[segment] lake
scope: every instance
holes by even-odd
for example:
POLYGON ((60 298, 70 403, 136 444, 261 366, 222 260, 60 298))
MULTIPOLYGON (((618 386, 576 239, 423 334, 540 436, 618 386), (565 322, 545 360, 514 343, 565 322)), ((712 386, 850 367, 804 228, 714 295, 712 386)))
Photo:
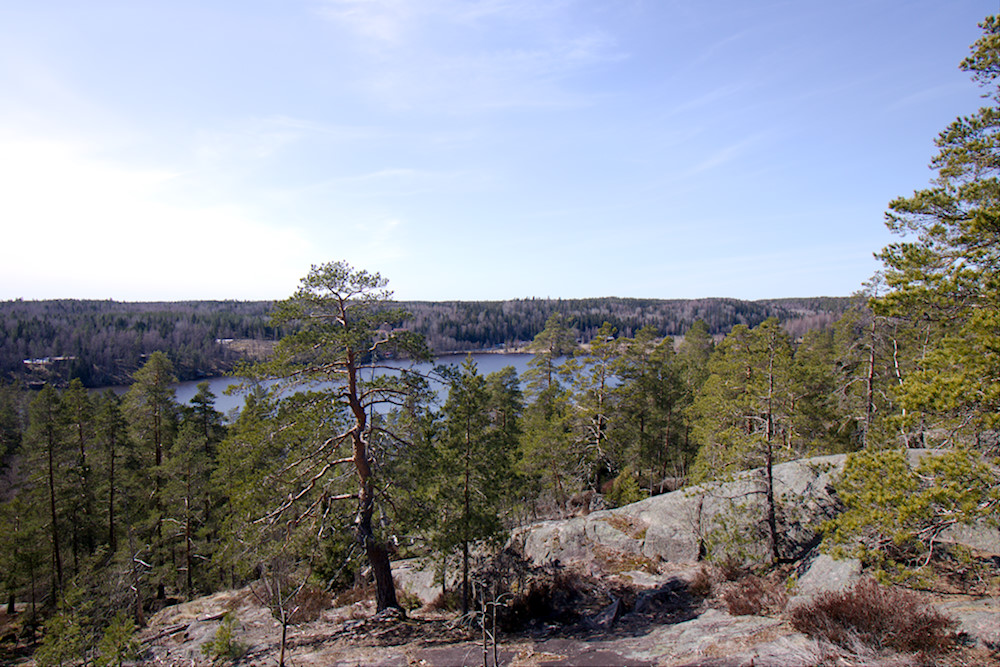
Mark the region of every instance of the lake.
MULTIPOLYGON (((525 353, 500 354, 496 353, 478 353, 472 355, 480 374, 484 376, 512 365, 520 377, 526 369, 533 355, 525 353)), ((239 384, 241 379, 237 377, 221 377, 208 379, 210 391, 216 396, 215 409, 231 417, 244 405, 244 395, 239 393, 228 395, 224 393, 229 387, 239 384)), ((422 372, 428 372, 436 365, 448 365, 458 367, 464 362, 466 355, 454 354, 437 357, 433 362, 413 364, 413 368, 422 372)), ((173 385, 177 402, 183 405, 188 404, 197 392, 197 385, 204 380, 179 382, 173 385)), ((396 363, 388 362, 399 367, 409 367, 408 363, 402 362, 396 363)))

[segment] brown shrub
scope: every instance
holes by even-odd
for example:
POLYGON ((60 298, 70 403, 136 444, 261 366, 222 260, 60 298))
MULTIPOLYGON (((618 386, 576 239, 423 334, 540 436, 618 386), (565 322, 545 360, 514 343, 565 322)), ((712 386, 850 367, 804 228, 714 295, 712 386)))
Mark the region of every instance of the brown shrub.
POLYGON ((453 611, 458 610, 461 604, 461 597, 458 590, 453 589, 439 593, 429 605, 431 609, 439 611, 453 611))
POLYGON ((825 639, 850 650, 857 650, 859 645, 876 651, 891 650, 902 652, 941 652, 953 643, 952 631, 956 623, 923 603, 919 596, 911 592, 881 586, 872 579, 863 579, 847 591, 822 593, 812 601, 794 608, 790 615, 791 624, 798 630, 811 636, 825 639))
POLYGON ((290 618, 291 622, 296 624, 308 622, 318 619, 324 610, 328 609, 331 605, 332 595, 328 592, 314 586, 306 585, 299 592, 291 605, 292 611, 290 618))
POLYGON ((730 614, 735 615, 754 615, 779 613, 784 610, 787 603, 787 595, 781 582, 776 580, 753 575, 748 575, 733 584, 727 585, 720 596, 730 614))
POLYGON ((397 601, 404 610, 411 611, 421 608, 423 604, 422 600, 418 596, 407 589, 396 588, 397 601))
POLYGON ((335 598, 337 606, 347 606, 364 600, 368 600, 374 598, 374 584, 369 582, 365 582, 355 585, 338 593, 335 598))
POLYGON ((723 580, 732 582, 740 580, 747 575, 747 570, 741 562, 728 558, 720 562, 716 563, 716 570, 723 580))
POLYGON ((713 589, 713 580, 712 576, 705 567, 701 567, 688 584, 688 589, 691 594, 705 598, 711 596, 713 589))

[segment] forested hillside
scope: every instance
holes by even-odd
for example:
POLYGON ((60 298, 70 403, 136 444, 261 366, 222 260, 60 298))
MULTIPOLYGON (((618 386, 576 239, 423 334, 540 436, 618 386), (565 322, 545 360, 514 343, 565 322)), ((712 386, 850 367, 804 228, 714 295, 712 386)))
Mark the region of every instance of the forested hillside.
POLYGON ((95 387, 129 383, 132 375, 150 354, 158 350, 168 353, 181 379, 192 379, 219 374, 229 369, 239 356, 234 350, 220 343, 220 339, 273 339, 276 333, 268 323, 269 303, 226 301, 147 303, 72 300, 28 301, 17 300, 0 303, 0 378, 63 383, 77 377, 87 386, 95 387), (26 364, 24 360, 38 360, 33 364, 26 364))
MULTIPOLYGON (((0 302, 0 377, 37 384, 48 382, 64 383, 78 377, 88 388, 128 383, 150 353, 159 350, 169 355, 178 379, 189 380, 218 375, 231 369, 247 350, 241 341, 275 341, 283 332, 270 324, 271 302, 223 301, 138 303, 72 300, 18 301, 0 302)), ((831 322, 844 312, 850 300, 846 298, 793 299, 750 302, 728 299, 678 300, 599 298, 579 300, 528 299, 499 302, 408 302, 397 304, 412 314, 402 325, 424 335, 434 353, 519 347, 531 341, 554 311, 562 314, 575 327, 582 342, 589 341, 605 320, 627 335, 650 325, 662 335, 681 336, 697 319, 706 322, 712 335, 723 335, 736 324, 755 325, 772 316, 782 320, 795 335, 831 322)))
POLYGON ((543 328, 547 319, 554 313, 559 313, 578 333, 581 342, 590 342, 603 323, 608 322, 624 335, 630 336, 647 326, 654 328, 661 336, 682 336, 696 320, 704 322, 712 335, 723 335, 737 324, 754 326, 771 317, 779 319, 796 335, 830 324, 844 312, 851 302, 850 298, 783 299, 754 301, 715 298, 692 300, 641 299, 607 297, 588 299, 531 299, 496 302, 482 301, 460 302, 406 302, 399 304, 413 315, 406 325, 424 335, 432 349, 438 353, 522 346, 531 341, 543 328))

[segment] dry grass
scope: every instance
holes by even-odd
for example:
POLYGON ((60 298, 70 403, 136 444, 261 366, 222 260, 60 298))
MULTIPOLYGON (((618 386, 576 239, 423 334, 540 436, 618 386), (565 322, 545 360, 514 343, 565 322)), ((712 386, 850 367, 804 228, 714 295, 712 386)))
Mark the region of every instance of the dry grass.
POLYGON ((652 574, 660 574, 659 562, 642 554, 618 551, 596 546, 593 550, 595 557, 605 571, 615 574, 620 574, 624 572, 642 571, 652 574))
POLYGON ((727 559, 717 563, 715 569, 723 581, 732 582, 738 581, 748 574, 747 568, 741 563, 733 559, 727 559))
POLYGON ((640 540, 644 539, 648 528, 643 522, 633 517, 619 514, 614 514, 600 519, 620 532, 627 535, 633 539, 640 540))

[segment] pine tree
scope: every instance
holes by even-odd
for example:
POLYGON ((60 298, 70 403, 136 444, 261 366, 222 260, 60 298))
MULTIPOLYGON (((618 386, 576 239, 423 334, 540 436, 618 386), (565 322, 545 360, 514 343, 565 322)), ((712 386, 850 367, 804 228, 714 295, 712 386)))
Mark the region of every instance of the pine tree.
POLYGON ((101 496, 107 522, 106 533, 106 542, 111 552, 116 552, 118 548, 119 520, 119 511, 124 495, 124 478, 122 463, 127 449, 127 424, 121 409, 121 399, 112 390, 107 390, 102 396, 98 405, 95 418, 95 438, 102 451, 103 462, 101 496))
POLYGON ((621 343, 617 338, 617 329, 608 322, 604 322, 589 345, 577 357, 567 364, 572 383, 576 438, 576 445, 586 469, 586 478, 591 485, 599 486, 601 476, 612 479, 618 471, 619 459, 609 448, 609 431, 613 426, 614 417, 617 413, 614 402, 614 387, 618 382, 617 363, 621 350, 621 343))
POLYGON ((674 340, 669 337, 659 340, 656 331, 651 327, 645 327, 632 338, 624 341, 624 351, 617 364, 621 384, 615 390, 618 408, 618 419, 611 438, 618 443, 623 469, 626 464, 634 470, 648 474, 651 493, 658 491, 658 484, 671 470, 675 476, 684 476, 692 454, 685 448, 686 434, 683 411, 692 396, 687 392, 678 356, 674 349, 674 340))
POLYGON ((1000 278, 1000 88, 996 85, 1000 69, 1000 19, 992 15, 982 22, 983 34, 961 66, 985 87, 990 104, 970 115, 956 119, 936 140, 938 152, 930 164, 938 173, 930 187, 891 201, 887 215, 887 226, 905 239, 885 247, 880 256, 886 267, 886 280, 891 292, 874 302, 878 313, 933 323, 935 330, 921 368, 905 378, 902 389, 903 406, 936 420, 952 437, 964 432, 966 441, 974 441, 1000 424, 1000 385, 992 380, 1000 373, 1000 278))
POLYGON ((567 370, 564 362, 576 349, 575 336, 560 314, 554 314, 549 317, 544 330, 538 334, 529 348, 535 354, 523 375, 530 404, 526 409, 523 424, 524 428, 522 470, 536 479, 543 490, 549 491, 560 509, 565 511, 570 494, 576 491, 587 477, 587 465, 573 445, 571 393, 565 385, 567 370))
POLYGON ((399 607, 392 578, 386 537, 377 533, 373 520, 379 500, 379 487, 392 480, 375 482, 380 470, 374 447, 376 439, 393 436, 376 416, 379 407, 402 406, 411 392, 406 373, 367 378, 364 372, 374 370, 387 355, 401 355, 416 359, 429 355, 422 338, 400 328, 408 314, 390 307, 386 280, 379 275, 354 269, 345 262, 332 262, 312 268, 294 295, 276 305, 273 326, 295 328, 278 342, 273 359, 242 370, 253 379, 278 379, 272 391, 281 392, 296 384, 325 382, 333 388, 317 391, 312 400, 325 403, 336 418, 324 427, 311 454, 291 459, 288 468, 310 470, 296 482, 300 487, 286 498, 270 502, 264 518, 272 524, 305 505, 307 513, 329 511, 330 503, 354 499, 358 502, 354 531, 371 567, 376 583, 376 603, 379 610, 399 607), (323 490, 349 464, 357 480, 357 493, 321 493, 317 502, 313 492, 323 490))
POLYGON ((68 510, 74 518, 70 527, 71 543, 74 565, 74 572, 79 571, 79 559, 93 553, 97 543, 97 535, 95 515, 92 466, 88 458, 88 451, 93 444, 94 406, 87 391, 79 379, 73 379, 62 396, 63 408, 68 432, 67 437, 72 440, 76 451, 75 462, 71 469, 70 475, 73 480, 68 491, 68 510))
POLYGON ((61 396, 49 385, 45 385, 29 407, 30 420, 27 435, 28 444, 37 452, 35 472, 43 481, 36 489, 43 489, 48 512, 48 526, 50 549, 52 585, 57 594, 61 594, 64 583, 62 531, 66 522, 60 501, 66 463, 66 436, 63 418, 61 396))
MULTIPOLYGON (((438 488, 438 510, 443 518, 437 547, 446 552, 459 548, 461 552, 462 572, 462 613, 468 613, 470 597, 470 548, 473 542, 498 537, 503 529, 500 513, 512 486, 515 441, 510 437, 513 415, 491 411, 491 395, 485 378, 479 372, 470 355, 463 364, 458 376, 451 385, 448 398, 443 408, 443 426, 437 450, 438 488)), ((509 398, 502 403, 510 404, 509 398)))
POLYGON ((709 364, 710 375, 690 408, 695 419, 694 432, 700 445, 695 472, 700 479, 714 479, 739 471, 761 467, 764 475, 765 521, 772 561, 780 558, 774 489, 773 466, 779 459, 793 455, 793 420, 795 397, 792 376, 792 347, 776 319, 769 319, 753 330, 741 325, 736 326, 716 350, 709 364))
POLYGON ((175 381, 172 364, 166 355, 161 352, 154 352, 141 369, 134 374, 134 382, 124 398, 125 414, 128 422, 132 443, 145 450, 143 467, 138 471, 144 482, 153 481, 146 506, 132 509, 143 513, 147 523, 143 536, 153 551, 156 571, 157 599, 165 599, 165 581, 170 578, 167 547, 164 529, 164 458, 174 438, 179 407, 176 402, 171 383, 175 381))
POLYGON ((195 590, 195 572, 196 562, 205 562, 207 554, 202 532, 205 526, 208 509, 205 505, 207 498, 211 472, 211 460, 207 452, 204 431, 197 422, 184 422, 172 443, 163 470, 164 482, 164 514, 170 525, 173 539, 168 541, 172 549, 180 548, 180 569, 183 574, 183 581, 177 586, 190 598, 195 590))

